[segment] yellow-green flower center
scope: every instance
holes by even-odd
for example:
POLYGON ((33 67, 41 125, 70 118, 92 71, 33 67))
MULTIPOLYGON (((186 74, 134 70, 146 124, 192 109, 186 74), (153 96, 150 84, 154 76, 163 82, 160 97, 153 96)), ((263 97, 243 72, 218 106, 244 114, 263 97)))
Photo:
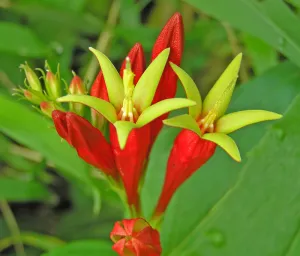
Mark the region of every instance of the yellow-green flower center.
POLYGON ((134 103, 132 97, 134 89, 134 84, 133 82, 135 74, 132 72, 130 58, 126 56, 126 66, 123 72, 123 74, 124 96, 123 105, 120 111, 118 116, 120 120, 125 121, 135 122, 138 118, 138 114, 134 106, 134 103))

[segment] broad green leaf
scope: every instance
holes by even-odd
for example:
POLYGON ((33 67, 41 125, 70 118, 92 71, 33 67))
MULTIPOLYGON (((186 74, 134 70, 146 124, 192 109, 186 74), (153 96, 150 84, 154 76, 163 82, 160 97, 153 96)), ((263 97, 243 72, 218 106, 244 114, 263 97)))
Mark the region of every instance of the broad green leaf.
POLYGON ((124 149, 125 146, 129 135, 132 130, 132 129, 137 128, 137 125, 134 123, 127 121, 116 121, 113 125, 115 126, 117 133, 117 135, 119 143, 121 149, 124 149))
POLYGON ((139 117, 136 123, 138 127, 141 127, 149 123, 158 117, 173 110, 179 109, 192 106, 196 104, 195 102, 187 99, 175 98, 171 99, 169 99, 163 100, 145 109, 139 117))
POLYGON ((50 252, 43 254, 43 256, 81 256, 85 255, 92 256, 97 256, 101 255, 110 256, 114 256, 116 255, 114 251, 112 249, 112 244, 109 242, 101 240, 78 240, 80 241, 72 242, 66 245, 55 249, 50 251, 50 252))
POLYGON ((245 44, 246 49, 245 51, 246 55, 250 58, 251 62, 251 65, 253 68, 255 75, 260 75, 269 69, 276 66, 279 62, 278 58, 278 54, 276 50, 272 47, 260 39, 254 36, 248 35, 250 34, 247 34, 243 35, 243 40, 245 44))
POLYGON ((41 201, 46 200, 50 198, 50 194, 46 187, 40 183, 34 181, 30 181, 24 180, 25 181, 10 178, 0 177, 0 200, 4 200, 17 202, 30 201, 41 201))
POLYGON ((203 139, 211 141, 215 143, 227 152, 231 158, 232 157, 235 161, 240 162, 241 160, 239 150, 234 140, 227 135, 223 133, 208 133, 203 135, 203 139))
POLYGON ((160 53, 151 63, 145 71, 139 80, 135 87, 133 94, 133 99, 135 106, 137 106, 140 113, 150 106, 152 102, 158 85, 169 56, 170 51, 169 47, 160 53))
POLYGON ((214 85, 205 98, 203 104, 203 114, 207 114, 210 110, 215 109, 216 114, 216 118, 222 116, 226 111, 230 102, 237 78, 241 63, 242 58, 242 54, 240 52, 228 66, 214 85))
MULTIPOLYGON (((236 181, 241 169, 247 162, 247 152, 253 148, 259 141, 266 131, 266 129, 270 124, 268 121, 262 123, 250 126, 235 132, 232 136, 239 147, 243 161, 241 163, 237 163, 230 158, 222 149, 217 148, 216 152, 212 158, 198 171, 181 186, 174 196, 166 212, 165 218, 161 228, 161 238, 165 256, 176 252, 176 246, 183 240, 192 233, 195 226, 202 221, 214 205, 227 191, 236 181), (178 216, 185 216, 185 222, 178 222, 178 216), (197 193, 194 192, 197 187, 197 193)), ((279 113, 284 113, 291 101, 300 91, 300 76, 298 68, 289 62, 281 64, 275 68, 271 69, 262 76, 248 83, 241 86, 235 90, 229 112, 239 111, 242 109, 267 109, 279 113)), ((143 206, 146 216, 151 216, 161 190, 169 154, 175 138, 179 129, 169 128, 164 128, 164 133, 159 136, 151 152, 144 184, 141 194, 143 201, 143 206)))
POLYGON ((93 96, 85 95, 68 95, 57 99, 58 102, 70 102, 81 103, 89 107, 94 109, 106 118, 110 123, 114 123, 117 119, 117 116, 116 111, 114 107, 111 103, 93 96))
MULTIPOLYGON (((37 233, 29 232, 22 232, 20 235, 20 239, 23 244, 26 245, 41 249, 46 251, 51 250, 58 247, 62 246, 66 243, 65 242, 55 237, 37 233)), ((15 242, 15 238, 13 237, 5 237, 0 240, 0 251, 2 251, 13 245, 15 242)))
POLYGON ((178 116, 176 116, 172 118, 164 120, 163 121, 164 124, 169 126, 176 127, 184 129, 188 129, 195 132, 196 133, 200 136, 201 136, 201 131, 197 123, 190 115, 186 114, 178 116))
POLYGON ((294 256, 299 255, 300 241, 299 222, 300 202, 296 199, 300 198, 300 175, 299 171, 300 137, 299 122, 300 96, 298 96, 294 103, 282 120, 275 124, 250 153, 248 163, 244 165, 238 180, 235 185, 228 189, 214 206, 214 210, 209 213, 204 220, 197 223, 192 230, 168 255, 176 256, 183 255, 195 255, 228 256, 236 255, 251 256, 255 255, 294 256))
POLYGON ((17 102, 15 98, 7 97, 0 94, 0 131, 20 143, 39 152, 48 160, 54 163, 58 167, 58 171, 64 176, 74 182, 79 182, 82 188, 82 183, 90 184, 90 179, 87 172, 87 166, 78 156, 75 150, 70 147, 67 143, 61 141, 61 139, 55 131, 53 123, 49 121, 44 117, 36 113, 36 110, 30 110, 25 106, 17 102))
POLYGON ((102 71, 107 89, 110 102, 111 102, 117 110, 121 109, 124 97, 124 89, 123 82, 121 78, 119 73, 109 59, 104 54, 97 50, 91 47, 88 49, 94 53, 98 60, 102 71))
POLYGON ((300 0, 286 0, 287 2, 293 5, 298 8, 300 8, 300 0))
POLYGON ((42 57, 46 56, 49 50, 45 44, 26 26, 22 26, 14 23, 4 22, 0 22, 0 32, 1 36, 0 45, 0 51, 15 54, 20 56, 29 57, 42 57))
POLYGON ((201 96, 196 84, 195 83, 191 77, 182 69, 173 63, 170 63, 170 64, 172 68, 179 78, 185 90, 188 99, 195 101, 198 104, 189 108, 189 113, 194 119, 198 118, 201 113, 202 109, 202 101, 201 96))
POLYGON ((246 110, 244 111, 240 111, 228 114, 222 117, 217 121, 216 126, 216 132, 224 133, 227 134, 235 131, 245 126, 256 123, 271 120, 281 119, 282 115, 273 112, 261 110, 246 110))
POLYGON ((213 0, 215 1, 207 0, 184 0, 188 3, 209 15, 222 21, 228 22, 233 27, 257 37, 277 49, 296 64, 300 67, 300 35, 298 32, 300 28, 300 23, 299 19, 282 0, 266 0, 262 1, 248 0, 213 0))

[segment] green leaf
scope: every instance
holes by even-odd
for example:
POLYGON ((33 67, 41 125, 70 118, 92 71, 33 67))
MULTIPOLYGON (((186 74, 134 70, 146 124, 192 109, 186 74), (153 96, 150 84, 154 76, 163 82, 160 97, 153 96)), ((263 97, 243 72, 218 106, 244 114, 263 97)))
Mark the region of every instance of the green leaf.
POLYGON ((240 162, 241 160, 239 150, 234 140, 227 135, 223 133, 208 133, 203 135, 203 139, 211 141, 215 143, 227 152, 231 158, 232 157, 235 161, 240 162))
MULTIPOLYGON (((20 235, 20 239, 23 244, 27 245, 44 250, 48 251, 61 246, 65 244, 64 243, 63 241, 55 237, 37 233, 29 232, 22 232, 20 235)), ((0 251, 2 251, 7 248, 11 246, 15 243, 15 238, 13 237, 5 237, 0 240, 0 251)))
POLYGON ((283 116, 281 115, 273 112, 261 110, 247 110, 243 111, 240 111, 228 114, 222 117, 217 121, 215 130, 218 132, 228 134, 248 125, 270 120, 275 120, 279 119, 283 116))
POLYGON ((193 101, 187 99, 175 98, 171 98, 173 99, 169 99, 163 100, 145 109, 139 117, 136 123, 138 127, 141 127, 149 123, 158 117, 173 110, 179 109, 195 105, 196 103, 193 101))
POLYGON ((121 149, 124 149, 129 135, 132 129, 137 128, 137 125, 134 123, 127 121, 118 121, 114 123, 114 125, 117 131, 118 141, 121 149))
POLYGON ((260 75, 269 69, 276 66, 278 63, 278 54, 276 50, 260 39, 256 37, 247 34, 243 36, 243 40, 245 44, 246 48, 246 53, 250 58, 251 62, 254 72, 256 75, 260 75))
POLYGON ((14 54, 19 55, 25 57, 45 57, 49 50, 47 47, 28 27, 22 26, 14 23, 4 22, 0 22, 0 32, 1 36, 0 45, 0 51, 14 54))
POLYGON ((117 118, 117 116, 116 111, 114 107, 111 103, 93 96, 85 95, 68 95, 57 99, 58 102, 70 102, 81 103, 89 107, 94 109, 102 115, 111 123, 112 123, 116 122, 117 118))
POLYGON ((195 119, 197 119, 201 113, 202 109, 202 101, 201 96, 196 84, 195 83, 191 77, 182 69, 173 63, 170 63, 170 64, 172 68, 179 78, 185 90, 188 99, 195 101, 198 104, 189 108, 189 114, 195 119))
POLYGON ((83 255, 94 256, 105 255, 110 256, 110 255, 114 256, 116 255, 114 251, 111 249, 112 245, 110 242, 98 240, 84 240, 80 241, 72 242, 64 246, 55 249, 50 251, 49 253, 43 254, 43 256, 85 256, 83 255))
POLYGON ((216 118, 222 116, 226 111, 231 99, 233 91, 234 91, 235 85, 240 67, 242 58, 242 54, 240 52, 228 66, 214 85, 205 98, 203 104, 203 113, 206 114, 215 107, 216 109, 216 118))
POLYGON ((140 78, 134 89, 133 95, 133 99, 135 106, 137 106, 140 113, 150 106, 152 102, 158 85, 163 72, 165 66, 169 56, 170 51, 169 47, 160 53, 151 63, 140 78))
POLYGON ((178 116, 176 116, 172 118, 164 120, 163 121, 164 124, 169 126, 181 128, 186 129, 188 129, 195 132, 196 133, 200 136, 201 136, 201 131, 197 123, 190 115, 186 114, 178 116))
MULTIPOLYGON (((237 163, 230 158, 222 149, 217 148, 216 152, 212 158, 198 171, 179 188, 172 200, 166 212, 164 221, 161 227, 161 238, 165 256, 175 254, 177 245, 193 232, 193 228, 202 221, 215 204, 237 180, 241 169, 247 162, 247 152, 255 146, 266 132, 266 128, 270 125, 267 121, 259 124, 247 127, 236 132, 232 136, 239 147, 243 161, 241 163, 237 163), (185 216, 184 221, 178 223, 178 216, 185 216)), ((267 72, 262 76, 250 82, 239 87, 235 90, 229 112, 238 111, 242 109, 267 109, 279 113, 284 113, 292 100, 300 91, 300 76, 298 68, 289 62, 285 62, 267 72)), ((143 188, 141 192, 143 201, 143 208, 145 216, 151 216, 161 190, 169 154, 175 138, 179 129, 167 129, 165 128, 155 143, 150 156, 147 171, 143 188)), ((199 255, 195 251, 194 255, 199 255)))
POLYGON ((300 0, 286 0, 287 2, 293 5, 298 8, 300 8, 300 0))
POLYGON ((61 142, 61 139, 55 131, 53 123, 48 121, 42 116, 38 114, 33 110, 32 111, 23 105, 17 102, 15 98, 6 97, 0 94, 0 131, 20 143, 41 153, 48 160, 53 162, 58 167, 58 171, 64 176, 74 182, 79 182, 82 188, 82 183, 90 184, 90 179, 87 172, 87 165, 79 158, 74 149, 73 149, 66 143, 61 142))
POLYGON ((200 0, 184 0, 188 3, 209 15, 210 15, 222 21, 228 22, 233 27, 257 37, 277 49, 296 64, 300 67, 300 35, 298 32, 300 28, 300 22, 298 18, 282 0, 266 0, 262 1, 246 0, 227 0, 226 2, 222 0, 200 0))
POLYGON ((4 200, 17 202, 30 201, 38 201, 47 200, 50 198, 50 194, 45 186, 37 182, 24 180, 25 181, 8 178, 0 177, 0 200, 4 200))
POLYGON ((299 166, 300 162, 299 153, 300 135, 299 124, 300 94, 283 119, 273 126, 251 152, 248 162, 244 165, 239 179, 220 199, 214 206, 214 210, 209 213, 204 220, 195 224, 192 230, 168 255, 193 255, 197 255, 224 256, 241 255, 245 256, 260 255, 281 255, 294 256, 299 255, 300 237, 299 221, 300 203, 296 200, 300 197, 299 166))
POLYGON ((94 53, 98 60, 103 74, 110 102, 111 102, 117 110, 121 109, 123 103, 124 95, 124 89, 123 82, 121 78, 119 73, 109 59, 104 54, 97 50, 91 47, 88 49, 94 53))

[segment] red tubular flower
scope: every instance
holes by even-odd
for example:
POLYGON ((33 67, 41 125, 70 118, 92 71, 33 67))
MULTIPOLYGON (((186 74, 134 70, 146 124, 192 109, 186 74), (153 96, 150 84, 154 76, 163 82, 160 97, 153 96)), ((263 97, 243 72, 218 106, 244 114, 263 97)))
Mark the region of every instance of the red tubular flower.
POLYGON ((176 138, 168 160, 167 169, 164 186, 158 204, 156 208, 156 215, 159 215, 165 211, 173 195, 179 186, 183 183, 197 170, 210 159, 214 153, 216 148, 216 144, 210 141, 202 139, 202 138, 192 131, 185 129, 180 132, 176 138))
POLYGON ((105 139, 101 132, 90 124, 87 120, 71 112, 65 113, 61 111, 56 110, 52 112, 52 117, 57 131, 59 135, 63 138, 72 146, 77 150, 78 155, 88 163, 100 169, 105 173, 117 179, 118 176, 113 156, 112 150, 110 145, 105 139))
POLYGON ((125 219, 121 221, 116 222, 112 231, 110 235, 112 241, 115 243, 112 248, 121 256, 160 256, 162 251, 160 243, 160 236, 158 231, 154 229, 143 219, 138 218, 136 219, 125 219))
MULTIPOLYGON (((143 172, 144 167, 144 163, 147 158, 150 144, 150 129, 149 125, 139 128, 132 130, 128 138, 125 148, 121 150, 119 143, 115 127, 112 125, 110 125, 110 138, 117 167, 120 175, 123 181, 127 196, 129 205, 134 205, 138 211, 139 206, 139 202, 138 189, 140 178, 143 172)), ((143 49, 141 44, 136 43, 129 53, 128 56, 132 62, 132 71, 135 75, 134 80, 134 85, 136 84, 143 73, 145 69, 145 59, 143 49)), ((126 64, 126 60, 124 60, 121 67, 120 72, 121 77, 123 77, 123 72, 125 68, 126 64)))
MULTIPOLYGON (((169 60, 179 66, 181 62, 182 54, 184 46, 184 31, 182 17, 180 13, 175 13, 169 20, 164 27, 157 39, 154 45, 152 52, 152 61, 156 58, 160 52, 169 47, 170 51, 169 60)), ((174 97, 176 93, 177 83, 177 76, 168 63, 165 68, 159 84, 154 98, 153 103, 166 99, 174 97)), ((168 114, 165 114, 152 122, 151 125, 152 140, 154 141, 162 127, 162 120, 167 118, 168 114)))
POLYGON ((147 161, 150 143, 150 127, 151 126, 147 125, 141 128, 133 129, 129 135, 125 148, 122 150, 120 147, 115 127, 112 125, 110 125, 110 138, 117 167, 125 188, 129 205, 134 205, 136 210, 139 211, 139 196, 138 192, 139 184, 144 168, 146 161, 147 161))

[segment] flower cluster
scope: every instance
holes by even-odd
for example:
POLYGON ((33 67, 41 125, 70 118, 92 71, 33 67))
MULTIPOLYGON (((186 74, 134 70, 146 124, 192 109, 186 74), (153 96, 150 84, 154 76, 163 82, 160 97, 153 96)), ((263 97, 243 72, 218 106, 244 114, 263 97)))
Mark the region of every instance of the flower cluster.
MULTIPOLYGON (((176 13, 169 20, 158 37, 153 48, 151 62, 147 68, 142 46, 138 43, 134 45, 123 62, 119 72, 104 54, 90 47, 98 60, 101 69, 91 88, 90 96, 88 95, 81 79, 75 73, 68 90, 68 95, 62 97, 59 74, 53 75, 49 69, 43 76, 45 88, 43 89, 38 78, 28 65, 21 66, 26 72, 27 84, 26 89, 21 89, 25 97, 33 103, 40 105, 41 110, 53 119, 57 133, 76 149, 79 156, 88 163, 101 170, 112 184, 126 193, 126 200, 133 218, 142 216, 139 193, 153 143, 164 124, 182 129, 175 140, 169 158, 163 188, 153 216, 154 220, 162 216, 175 192, 190 176, 213 156, 216 146, 221 146, 236 162, 241 160, 237 144, 227 135, 245 126, 262 121, 279 119, 282 115, 262 110, 248 110, 225 114, 232 96, 238 76, 242 55, 236 56, 217 81, 203 101, 196 85, 192 79, 180 66, 183 49, 183 27, 181 14, 176 13), (186 98, 175 98, 178 77, 186 93, 186 98), (188 113, 168 119, 169 111, 188 107, 188 113), (90 116, 85 115, 84 107, 91 109, 90 116), (64 102, 70 104, 67 112, 63 107, 64 102)), ((131 219, 116 223, 111 236, 115 244, 113 249, 121 255, 160 255, 159 235, 144 219, 131 219)))

